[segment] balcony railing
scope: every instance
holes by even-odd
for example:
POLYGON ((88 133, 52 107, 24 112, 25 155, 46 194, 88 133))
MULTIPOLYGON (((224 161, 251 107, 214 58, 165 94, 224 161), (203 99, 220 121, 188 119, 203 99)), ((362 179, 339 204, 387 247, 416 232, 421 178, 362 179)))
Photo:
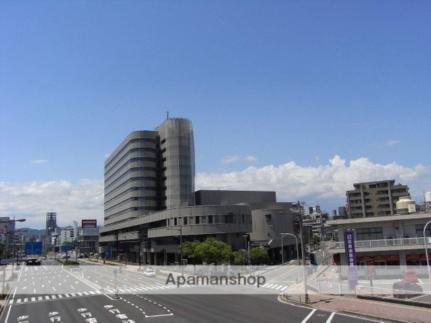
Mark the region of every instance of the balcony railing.
MULTIPOLYGON (((391 247, 395 247, 414 246, 419 245, 423 246, 425 242, 423 237, 417 237, 413 238, 398 238, 392 239, 370 240, 359 240, 355 241, 355 249, 362 248, 368 248, 391 247)), ((344 249, 344 242, 335 242, 335 244, 327 245, 331 249, 344 249)), ((431 238, 427 238, 427 243, 431 243, 431 238)))

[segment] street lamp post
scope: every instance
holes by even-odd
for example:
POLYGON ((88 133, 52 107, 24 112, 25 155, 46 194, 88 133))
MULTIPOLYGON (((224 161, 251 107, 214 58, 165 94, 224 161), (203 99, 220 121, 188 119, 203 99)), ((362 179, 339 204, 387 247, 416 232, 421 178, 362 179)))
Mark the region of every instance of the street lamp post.
POLYGON ((298 239, 296 235, 291 233, 280 233, 281 237, 281 246, 282 260, 282 264, 284 264, 284 255, 283 244, 284 236, 290 236, 294 238, 295 239, 296 247, 296 254, 298 262, 299 265, 299 254, 298 239))
POLYGON ((244 234, 243 237, 245 238, 247 250, 247 265, 251 265, 250 247, 250 235, 248 234, 244 234))
POLYGON ((428 277, 431 282, 431 273, 429 264, 429 260, 427 244, 426 237, 426 230, 427 226, 431 223, 431 220, 427 222, 424 227, 423 232, 424 245, 426 257, 427 266, 428 276, 428 277))
POLYGON ((183 225, 179 225, 179 227, 177 228, 168 227, 167 229, 170 230, 175 230, 179 232, 180 244, 179 248, 180 250, 180 265, 182 274, 183 276, 183 252, 182 248, 183 240, 183 225))
POLYGON ((307 281, 307 274, 305 269, 306 267, 305 250, 303 232, 303 208, 300 202, 298 202, 299 214, 299 233, 301 245, 302 266, 303 268, 303 276, 304 296, 304 300, 307 305, 309 303, 309 299, 307 281))

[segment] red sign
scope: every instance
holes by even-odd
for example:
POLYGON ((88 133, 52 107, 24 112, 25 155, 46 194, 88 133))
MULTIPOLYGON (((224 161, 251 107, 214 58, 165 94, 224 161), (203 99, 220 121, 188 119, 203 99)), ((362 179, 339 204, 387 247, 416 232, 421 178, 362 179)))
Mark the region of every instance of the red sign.
POLYGON ((97 220, 95 219, 83 219, 81 224, 82 228, 96 228, 97 226, 97 220))

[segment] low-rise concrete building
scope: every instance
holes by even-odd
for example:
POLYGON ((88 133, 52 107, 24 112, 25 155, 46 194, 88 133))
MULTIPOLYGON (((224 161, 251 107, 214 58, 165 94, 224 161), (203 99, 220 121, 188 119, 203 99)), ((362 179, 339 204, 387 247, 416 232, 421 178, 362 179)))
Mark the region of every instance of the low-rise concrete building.
POLYGON ((378 265, 424 265, 426 261, 424 247, 425 242, 429 243, 431 235, 431 226, 427 226, 426 237, 426 241, 423 236, 423 230, 426 222, 431 220, 431 213, 422 213, 404 214, 389 216, 372 217, 330 220, 325 224, 337 233, 338 241, 332 241, 326 242, 329 251, 333 256, 335 263, 345 265, 346 263, 346 257, 344 243, 344 232, 349 229, 354 231, 357 260, 360 265, 371 263, 378 265))

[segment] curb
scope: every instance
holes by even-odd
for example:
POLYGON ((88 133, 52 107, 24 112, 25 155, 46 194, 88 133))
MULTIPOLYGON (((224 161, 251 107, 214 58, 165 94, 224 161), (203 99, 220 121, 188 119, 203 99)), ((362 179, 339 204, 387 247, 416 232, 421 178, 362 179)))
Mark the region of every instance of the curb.
POLYGON ((378 301, 383 302, 399 304, 418 307, 429 308, 431 309, 431 303, 426 303, 414 301, 410 301, 402 299, 393 299, 376 296, 357 295, 357 298, 362 299, 378 301))
POLYGON ((281 302, 285 304, 297 306, 302 306, 300 307, 306 308, 320 310, 327 312, 334 312, 343 315, 343 314, 353 316, 360 318, 368 319, 378 321, 382 321, 389 323, 408 323, 408 321, 403 321, 390 319, 382 317, 373 316, 357 312, 345 311, 337 311, 339 312, 329 310, 327 309, 322 309, 314 307, 311 305, 303 303, 298 302, 287 298, 282 295, 279 295, 277 299, 281 302))

